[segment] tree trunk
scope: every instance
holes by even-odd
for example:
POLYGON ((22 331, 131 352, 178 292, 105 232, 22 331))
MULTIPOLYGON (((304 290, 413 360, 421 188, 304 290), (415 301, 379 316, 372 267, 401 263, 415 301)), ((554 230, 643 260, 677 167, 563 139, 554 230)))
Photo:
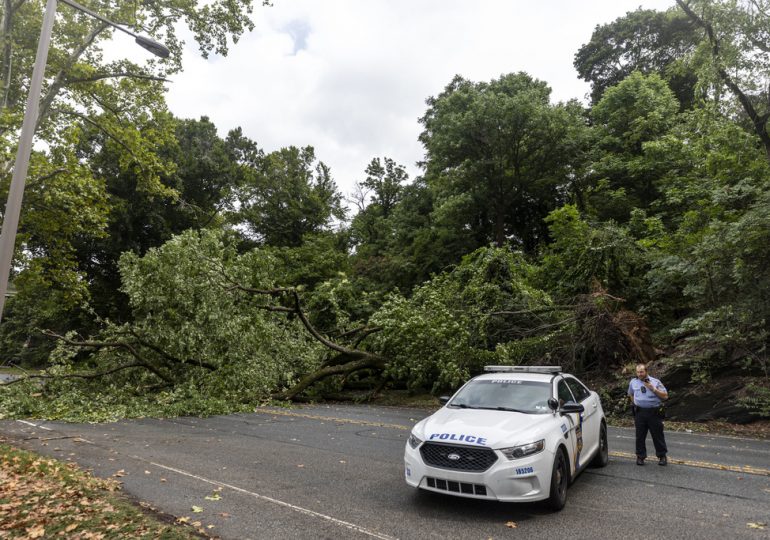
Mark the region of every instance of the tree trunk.
POLYGON ((296 396, 316 382, 333 375, 348 375, 353 372, 365 369, 384 369, 386 362, 384 358, 374 355, 367 355, 366 357, 348 362, 348 363, 323 367, 305 376, 297 384, 283 392, 278 393, 273 395, 273 398, 278 399, 293 400, 296 396))

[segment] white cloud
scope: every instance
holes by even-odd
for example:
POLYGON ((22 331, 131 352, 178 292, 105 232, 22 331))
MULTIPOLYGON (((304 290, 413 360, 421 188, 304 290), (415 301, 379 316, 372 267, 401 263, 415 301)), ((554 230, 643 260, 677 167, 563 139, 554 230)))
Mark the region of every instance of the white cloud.
POLYGON ((440 92, 456 73, 475 81, 488 80, 509 72, 524 71, 550 84, 554 101, 585 97, 589 85, 579 80, 571 62, 577 49, 589 40, 595 25, 608 22, 640 6, 663 10, 673 5, 673 0, 547 0, 535 1, 509 0, 274 0, 273 7, 255 7, 255 30, 230 48, 229 57, 201 60, 194 44, 188 45, 183 71, 169 87, 168 104, 176 116, 193 118, 208 115, 223 134, 238 125, 267 152, 289 145, 314 145, 317 156, 329 165, 342 192, 351 193, 355 182, 361 180, 367 163, 375 156, 387 156, 408 167, 411 176, 420 173, 414 164, 424 156, 417 138, 421 130, 417 119, 425 112, 425 99, 440 92))

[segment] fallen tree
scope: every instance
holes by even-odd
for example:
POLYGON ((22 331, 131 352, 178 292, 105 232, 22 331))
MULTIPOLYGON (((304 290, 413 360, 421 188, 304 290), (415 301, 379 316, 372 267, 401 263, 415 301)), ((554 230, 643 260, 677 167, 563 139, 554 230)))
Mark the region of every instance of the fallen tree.
MULTIPOLYGON (((277 284, 276 262, 266 249, 239 254, 225 244, 219 234, 187 232, 141 258, 129 253, 120 260, 124 291, 129 297, 134 321, 120 325, 105 321, 101 335, 89 338, 45 332, 58 343, 47 372, 12 382, 19 386, 39 378, 46 384, 28 389, 60 407, 85 407, 89 400, 124 415, 217 413, 245 409, 272 399, 295 401, 332 395, 339 397, 346 383, 369 387, 368 398, 382 390, 389 381, 415 391, 449 392, 490 364, 560 363, 576 368, 575 358, 584 357, 583 367, 607 367, 635 356, 630 322, 640 322, 617 308, 621 301, 601 292, 570 305, 555 305, 545 293, 527 284, 531 270, 521 256, 504 249, 483 249, 467 257, 460 266, 418 287, 409 299, 395 293, 367 320, 345 320, 345 327, 320 329, 302 301, 315 293, 277 284), (616 340, 622 355, 610 348, 616 340)), ((28 410, 41 404, 27 401, 28 410)))

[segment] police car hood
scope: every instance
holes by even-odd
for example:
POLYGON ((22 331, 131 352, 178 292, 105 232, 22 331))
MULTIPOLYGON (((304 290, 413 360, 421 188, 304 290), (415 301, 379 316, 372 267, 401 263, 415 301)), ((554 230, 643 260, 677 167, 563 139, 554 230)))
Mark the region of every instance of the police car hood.
POLYGON ((525 444, 541 438, 550 419, 550 415, 518 413, 519 412, 475 409, 451 409, 445 407, 423 421, 421 425, 417 425, 418 436, 426 441, 440 442, 452 444, 462 444, 479 445, 494 448, 503 448, 518 444, 525 444))

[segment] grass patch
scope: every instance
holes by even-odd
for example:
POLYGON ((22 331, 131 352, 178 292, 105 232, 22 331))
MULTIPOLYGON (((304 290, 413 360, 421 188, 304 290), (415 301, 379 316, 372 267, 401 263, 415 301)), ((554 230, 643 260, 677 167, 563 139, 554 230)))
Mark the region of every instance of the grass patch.
POLYGON ((184 540, 202 537, 190 528, 179 525, 163 523, 154 516, 145 513, 117 492, 121 486, 114 480, 98 479, 80 470, 73 464, 66 464, 0 443, 0 539, 10 538, 116 539, 122 538, 184 540))

